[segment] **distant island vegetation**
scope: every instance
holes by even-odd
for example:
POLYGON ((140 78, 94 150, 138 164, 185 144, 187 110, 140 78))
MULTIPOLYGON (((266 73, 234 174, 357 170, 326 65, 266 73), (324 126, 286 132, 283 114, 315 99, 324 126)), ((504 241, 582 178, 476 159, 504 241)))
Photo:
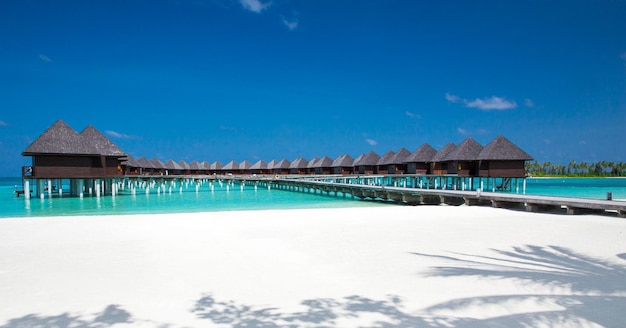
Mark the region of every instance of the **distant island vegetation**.
POLYGON ((548 161, 541 163, 537 161, 525 163, 525 168, 528 176, 535 177, 626 177, 626 163, 622 162, 602 161, 592 163, 582 162, 578 163, 573 160, 566 165, 553 163, 548 161))

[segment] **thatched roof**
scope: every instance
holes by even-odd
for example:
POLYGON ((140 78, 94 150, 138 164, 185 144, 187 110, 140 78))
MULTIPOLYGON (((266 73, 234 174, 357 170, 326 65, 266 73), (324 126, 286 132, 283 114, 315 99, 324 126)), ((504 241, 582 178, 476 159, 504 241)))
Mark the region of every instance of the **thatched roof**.
POLYGON ((376 164, 379 165, 385 165, 389 164, 390 160, 392 159, 395 154, 392 150, 390 150, 381 157, 376 164))
POLYGON ((460 144, 443 159, 446 161, 476 161, 479 154, 484 147, 478 143, 473 139, 469 137, 460 144))
POLYGON ((284 159, 274 165, 273 168, 274 169, 287 169, 289 168, 291 163, 286 159, 284 159))
POLYGON ((267 169, 274 169, 274 167, 279 163, 275 160, 270 161, 267 165, 267 169))
POLYGON ((335 159, 331 165, 331 167, 351 167, 353 166, 354 160, 349 154, 344 154, 335 159))
POLYGON ((370 152, 364 155, 360 160, 356 160, 353 164, 355 166, 372 166, 377 165, 378 161, 380 160, 380 156, 371 150, 370 152))
POLYGON ((145 157, 143 156, 138 159, 137 160, 138 167, 145 168, 155 168, 154 165, 145 157))
POLYGON ((320 159, 315 163, 313 167, 316 168, 331 167, 333 162, 333 160, 327 156, 324 156, 324 157, 320 159))
POLYGON ((531 156, 507 139, 501 135, 500 135, 485 146, 479 154, 477 158, 479 160, 533 160, 532 156, 531 156))
POLYGON ((216 161, 210 164, 210 170, 221 170, 223 168, 223 164, 221 162, 217 161, 216 161))
POLYGON ((222 170, 238 170, 239 168, 239 164, 235 161, 233 160, 223 166, 222 170))
POLYGON ((182 160, 177 163, 185 170, 190 170, 190 165, 186 162, 183 160, 182 160))
POLYGON ((154 168, 159 169, 164 169, 166 168, 164 163, 157 158, 153 158, 150 162, 151 162, 154 167, 154 168))
POLYGON ((251 168, 252 166, 252 165, 249 161, 245 160, 240 163, 239 164, 239 169, 242 170, 247 170, 251 168))
POLYGON ((291 161, 290 168, 293 169, 299 169, 306 168, 309 162, 304 158, 301 157, 296 159, 292 162, 291 161))
POLYGON ((417 149, 410 155, 405 159, 405 163, 426 163, 431 162, 433 158, 437 153, 437 151, 427 143, 425 143, 417 149))
POLYGON ((440 162, 444 161, 445 157, 457 147, 454 143, 449 143, 438 151, 432 159, 432 162, 440 162))
POLYGON ((130 156, 126 156, 125 160, 120 163, 123 165, 127 165, 125 166, 137 168, 139 167, 139 165, 136 160, 132 157, 130 156))
POLYGON ((97 149, 88 143, 86 138, 83 138, 74 130, 62 120, 58 120, 26 148, 22 154, 26 156, 31 156, 35 154, 70 154, 93 155, 98 155, 97 149))
POLYGON ((249 168, 252 170, 266 170, 268 167, 267 163, 265 161, 261 160, 258 161, 249 168))
POLYGON ((388 162, 384 164, 402 164, 404 163, 406 158, 412 154, 406 149, 402 147, 394 156, 390 158, 388 162))
POLYGON ((189 164, 189 168, 192 170, 201 170, 203 169, 200 164, 197 160, 195 160, 190 163, 189 164))
POLYGON ((183 170, 184 168, 174 161, 175 160, 169 159, 165 164, 165 168, 169 170, 183 170))
POLYGON ((311 168, 315 167, 315 165, 319 160, 319 158, 318 157, 314 157, 313 159, 308 162, 307 167, 307 168, 311 168))
POLYGON ((123 150, 122 150, 110 140, 106 137, 94 127, 91 125, 89 125, 79 134, 84 141, 91 147, 93 147, 95 152, 103 156, 124 156, 125 154, 123 150))
POLYGON ((211 165, 210 163, 206 161, 202 161, 201 163, 200 161, 200 167, 204 170, 210 170, 210 165, 211 165))

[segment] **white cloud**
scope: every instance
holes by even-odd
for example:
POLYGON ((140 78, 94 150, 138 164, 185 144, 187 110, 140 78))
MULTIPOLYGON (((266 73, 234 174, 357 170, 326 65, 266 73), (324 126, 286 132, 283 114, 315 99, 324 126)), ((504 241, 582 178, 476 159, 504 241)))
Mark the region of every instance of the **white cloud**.
POLYGON ((140 139, 140 137, 138 136, 130 135, 122 133, 119 133, 115 131, 109 130, 105 130, 105 134, 106 134, 113 138, 120 139, 140 139))
POLYGON ((448 93, 446 93, 445 96, 446 100, 452 103, 456 103, 460 101, 460 98, 458 96, 448 93))
POLYGON ((294 30, 297 28, 299 23, 297 18, 294 18, 290 20, 286 18, 283 16, 281 16, 282 22, 288 29, 293 31, 294 30))
POLYGON ((257 13, 260 13, 271 5, 271 2, 264 3, 260 0, 239 0, 240 3, 244 9, 257 13))
POLYGON ((583 140, 581 140, 580 142, 579 140, 579 145, 587 145, 587 142, 583 140))
POLYGON ((468 131, 462 128, 457 128, 457 131, 459 134, 466 135, 468 134, 468 131))
POLYGON ((507 100, 505 98, 493 96, 489 98, 477 99, 470 101, 464 100, 466 107, 479 109, 482 110, 506 110, 516 108, 517 106, 516 102, 507 100))
POLYGON ((39 58, 43 61, 48 62, 52 62, 52 59, 46 55, 44 54, 39 54, 39 58))
POLYGON ((549 139, 545 139, 542 141, 546 144, 551 144, 551 141, 549 139))
POLYGON ((365 140, 369 145, 373 146, 377 145, 377 141, 376 141, 372 139, 366 138, 365 140))
POLYGON ((457 128, 457 132, 462 135, 484 135, 489 134, 489 130, 485 129, 469 130, 462 128, 458 127, 460 128, 457 128))
POLYGON ((7 122, 0 120, 0 126, 8 126, 9 124, 7 122))
POLYGON ((405 113, 409 118, 420 119, 421 119, 421 115, 413 113, 409 111, 406 111, 405 113))
POLYGON ((626 52, 622 52, 620 55, 620 57, 621 59, 626 61, 626 52))
POLYGON ((525 106, 529 108, 531 108, 535 107, 535 105, 533 101, 531 99, 527 98, 524 101, 525 106))

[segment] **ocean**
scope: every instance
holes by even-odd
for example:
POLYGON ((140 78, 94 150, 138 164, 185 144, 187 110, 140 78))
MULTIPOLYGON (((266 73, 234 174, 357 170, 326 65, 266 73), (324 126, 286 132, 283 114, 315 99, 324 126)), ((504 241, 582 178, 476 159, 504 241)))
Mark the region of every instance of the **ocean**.
MULTIPOLYGON (((196 192, 195 187, 191 186, 182 192, 178 191, 146 194, 138 191, 136 195, 122 193, 114 197, 86 197, 82 198, 65 196, 40 199, 35 197, 29 200, 15 196, 15 189, 21 189, 21 178, 0 178, 0 218, 15 217, 65 216, 80 215, 106 215, 219 211, 324 208, 356 207, 371 206, 393 206, 385 203, 360 200, 349 195, 337 197, 263 188, 246 187, 242 190, 237 186, 228 188, 224 185, 215 184, 214 191, 205 184, 196 192)), ((526 194, 601 199, 606 199, 608 191, 614 200, 626 200, 626 179, 618 178, 528 178, 526 194)), ((70 190, 67 185, 63 190, 70 190)))

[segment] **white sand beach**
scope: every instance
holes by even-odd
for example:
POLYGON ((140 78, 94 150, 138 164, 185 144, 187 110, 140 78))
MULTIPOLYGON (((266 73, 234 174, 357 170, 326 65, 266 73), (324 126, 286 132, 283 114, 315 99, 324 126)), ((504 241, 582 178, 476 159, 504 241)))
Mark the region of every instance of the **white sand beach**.
POLYGON ((385 206, 377 207, 337 209, 198 213, 186 214, 0 219, 0 327, 462 327, 626 327, 626 219, 606 216, 570 216, 521 212, 483 207, 421 206, 385 206))

